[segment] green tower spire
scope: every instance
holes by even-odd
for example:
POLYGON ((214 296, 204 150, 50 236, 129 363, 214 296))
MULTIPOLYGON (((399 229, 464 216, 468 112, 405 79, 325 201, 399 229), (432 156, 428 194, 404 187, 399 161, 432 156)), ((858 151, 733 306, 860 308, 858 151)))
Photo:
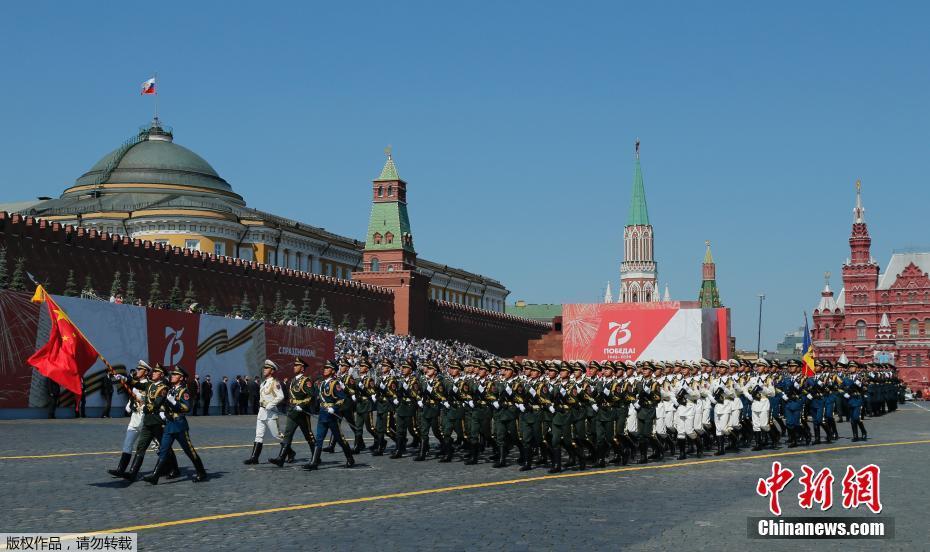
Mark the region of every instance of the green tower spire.
POLYGON ((409 253, 415 253, 407 208, 406 193, 406 182, 400 179, 389 147, 385 151, 387 158, 379 177, 373 181, 373 200, 365 247, 365 251, 403 251, 409 253))
POLYGON ((642 172, 639 155, 640 141, 637 139, 635 146, 635 152, 633 182, 632 197, 628 213, 627 226, 636 226, 634 225, 646 226, 650 224, 649 221, 642 172))
POLYGON ((698 300, 702 308, 716 308, 721 306, 718 289, 716 284, 715 275, 715 264, 711 253, 710 242, 706 240, 706 250, 702 266, 702 284, 699 292, 699 296, 698 300))

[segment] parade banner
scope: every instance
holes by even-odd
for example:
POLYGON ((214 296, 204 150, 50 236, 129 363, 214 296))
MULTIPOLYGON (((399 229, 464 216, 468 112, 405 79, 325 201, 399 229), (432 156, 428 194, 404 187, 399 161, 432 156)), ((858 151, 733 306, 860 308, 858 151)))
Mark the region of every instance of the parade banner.
POLYGON ((720 331, 727 331, 726 325, 720 326, 720 309, 703 309, 691 307, 678 302, 645 303, 563 304, 563 358, 588 361, 597 360, 625 361, 650 360, 693 360, 726 358, 727 347, 721 347, 720 331))
MULTIPOLYGON (((332 357, 335 348, 333 332, 302 327, 270 325, 263 322, 156 309, 53 295, 54 299, 93 345, 119 373, 136 366, 139 360, 168 367, 181 366, 191 375, 210 376, 215 383, 224 377, 259 376, 264 359, 270 358, 284 368, 279 376, 287 377, 295 356, 301 356, 309 365, 308 373, 319 374, 324 361, 332 357)), ((48 340, 51 325, 45 306, 29 302, 30 294, 0 291, 0 318, 3 322, 3 337, 0 346, 0 408, 47 407, 49 396, 47 379, 25 361, 48 340)), ((85 374, 86 405, 91 408, 105 404, 99 390, 107 383, 105 364, 99 360, 85 374)), ((74 406, 74 395, 62 392, 59 406, 74 406)), ((123 407, 126 396, 115 391, 112 404, 114 408, 123 407)))

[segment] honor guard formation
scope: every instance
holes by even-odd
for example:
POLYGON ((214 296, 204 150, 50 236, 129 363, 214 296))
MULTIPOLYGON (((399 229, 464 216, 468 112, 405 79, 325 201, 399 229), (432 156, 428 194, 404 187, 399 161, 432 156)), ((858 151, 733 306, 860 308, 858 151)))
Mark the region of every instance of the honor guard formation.
MULTIPOLYGON (((676 453, 679 460, 711 453, 715 455, 779 448, 784 439, 788 448, 819 445, 840 439, 838 422, 848 421, 853 442, 869 438, 863 419, 895 410, 905 388, 891 365, 817 362, 815 375, 803 375, 800 361, 768 361, 584 362, 487 359, 451 360, 440 365, 432 360, 394 362, 385 357, 374 367, 365 354, 327 361, 315 382, 305 374, 307 363, 298 356, 287 376, 272 360, 265 360, 253 448, 245 464, 258 464, 265 438, 280 440, 280 450, 268 462, 279 467, 295 461, 294 437, 298 429, 309 447, 310 461, 304 469, 317 470, 323 452, 333 453, 338 445, 349 468, 366 448, 374 457, 390 453, 390 458, 423 461, 432 455, 444 464, 459 459, 467 465, 489 463, 496 468, 508 467, 514 453, 521 472, 543 464, 551 474, 567 469, 659 461, 676 453), (342 435, 342 422, 346 423, 352 435, 342 435), (372 438, 366 447, 365 432, 372 438)), ((178 463, 171 446, 177 442, 195 467, 194 482, 206 481, 207 473, 191 441, 185 415, 191 409, 185 371, 178 367, 168 373, 140 361, 133 377, 111 376, 130 392, 130 420, 118 467, 109 473, 135 482, 150 443, 157 442, 158 458, 152 473, 141 479, 155 485, 161 477, 179 477, 178 463)))

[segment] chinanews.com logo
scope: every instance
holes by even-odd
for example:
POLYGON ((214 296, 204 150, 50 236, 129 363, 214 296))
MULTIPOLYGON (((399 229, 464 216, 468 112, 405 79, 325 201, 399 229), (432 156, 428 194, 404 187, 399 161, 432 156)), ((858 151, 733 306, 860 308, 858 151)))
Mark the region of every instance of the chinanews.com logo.
POLYGON ((609 337, 607 346, 603 350, 605 355, 635 355, 636 348, 621 347, 632 339, 632 330, 630 329, 631 321, 627 321, 622 323, 610 321, 607 328, 611 331, 609 337))
MULTIPOLYGON (((768 508, 773 517, 747 517, 747 537, 757 539, 885 539, 894 538, 894 517, 831 516, 827 517, 782 517, 780 494, 795 477, 795 473, 775 460, 769 477, 758 479, 755 490, 757 495, 768 499, 768 508)), ((874 514, 882 513, 880 481, 880 468, 873 463, 859 469, 848 465, 841 481, 841 504, 843 509, 852 512, 866 510, 874 514)), ((802 476, 796 480, 802 489, 797 495, 798 505, 802 511, 818 509, 823 512, 829 511, 834 505, 833 485, 836 478, 829 467, 817 471, 807 465, 801 465, 802 476)))

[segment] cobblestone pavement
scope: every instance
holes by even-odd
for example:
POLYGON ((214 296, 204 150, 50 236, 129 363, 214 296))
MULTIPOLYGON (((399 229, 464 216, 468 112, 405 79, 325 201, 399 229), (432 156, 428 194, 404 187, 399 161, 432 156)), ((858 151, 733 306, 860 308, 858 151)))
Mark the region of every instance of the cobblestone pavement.
MULTIPOLYGON (((866 443, 851 443, 848 424, 840 424, 840 442, 817 447, 739 454, 611 468, 549 476, 544 468, 519 473, 516 466, 495 470, 488 465, 439 464, 435 459, 419 463, 360 454, 356 468, 344 470, 342 453, 324 454, 322 469, 310 473, 299 468, 310 456, 306 443, 297 443, 298 463, 279 468, 263 462, 279 448, 269 442, 259 466, 244 466, 254 431, 254 416, 191 417, 192 437, 212 478, 208 483, 192 485, 190 462, 180 453, 183 477, 151 486, 141 481, 131 485, 111 478, 104 469, 115 467, 127 419, 33 420, 0 422, 0 496, 4 505, 2 531, 84 532, 152 525, 138 530, 142 550, 186 549, 195 546, 208 550, 345 550, 375 547, 379 550, 691 550, 729 547, 792 550, 816 546, 817 550, 930 550, 930 531, 927 524, 930 439, 930 412, 919 403, 904 405, 895 413, 866 421, 871 439, 866 443), (840 506, 841 480, 848 463, 858 468, 874 462, 881 467, 882 515, 895 518, 895 539, 882 541, 760 541, 747 539, 747 516, 767 516, 767 500, 754 492, 757 479, 768 476, 775 458, 798 474, 780 496, 785 515, 805 515, 796 503, 802 463, 818 469, 829 466, 836 477, 832 515, 849 514, 840 506)), ((145 469, 151 470, 155 454, 148 454, 145 469)), ((857 515, 872 516, 864 507, 857 515)))

